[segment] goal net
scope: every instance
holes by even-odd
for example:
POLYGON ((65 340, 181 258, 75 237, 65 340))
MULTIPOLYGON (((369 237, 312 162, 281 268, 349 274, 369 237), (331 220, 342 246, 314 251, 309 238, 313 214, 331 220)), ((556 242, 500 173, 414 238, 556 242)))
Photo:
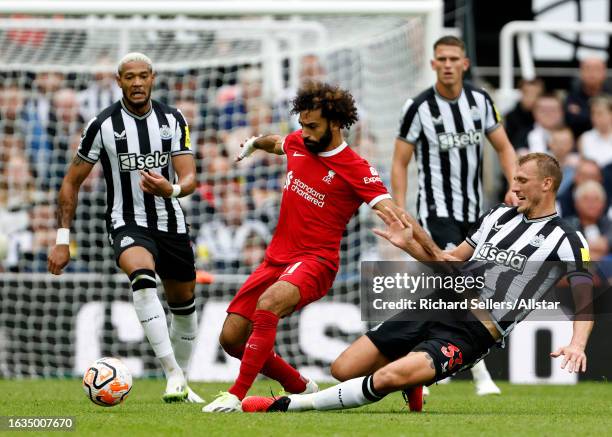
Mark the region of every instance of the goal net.
MULTIPOLYGON (((228 302, 261 259, 275 228, 285 171, 284 159, 257 153, 237 167, 231 164, 242 140, 252 135, 271 132, 286 134, 297 128, 296 119, 289 115, 291 99, 304 79, 322 79, 348 88, 357 100, 361 121, 348 132, 348 143, 377 167, 387 184, 393 143, 403 102, 425 84, 427 76, 424 16, 316 16, 228 19, 134 17, 28 18, 8 17, 0 19, 0 282, 0 377, 78 375, 93 360, 110 354, 124 359, 136 376, 162 375, 132 308, 129 285, 115 264, 104 226, 106 193, 98 165, 83 185, 72 230, 71 263, 60 278, 46 274, 46 254, 55 239, 55 213, 57 193, 86 121, 121 97, 113 78, 118 60, 125 52, 142 51, 152 58, 157 75, 153 98, 178 107, 189 121, 198 170, 198 188, 192 196, 180 200, 190 223, 198 270, 212 274, 214 280, 209 284, 204 274, 196 289, 200 332, 191 370, 191 379, 226 380, 234 377, 239 362, 224 355, 217 340, 228 302)), ((315 378, 324 378, 329 364, 366 326, 359 315, 359 261, 378 258, 377 244, 370 230, 373 220, 367 208, 362 208, 351 221, 342 243, 340 272, 329 296, 282 321, 277 340, 277 349, 286 359, 315 378)))

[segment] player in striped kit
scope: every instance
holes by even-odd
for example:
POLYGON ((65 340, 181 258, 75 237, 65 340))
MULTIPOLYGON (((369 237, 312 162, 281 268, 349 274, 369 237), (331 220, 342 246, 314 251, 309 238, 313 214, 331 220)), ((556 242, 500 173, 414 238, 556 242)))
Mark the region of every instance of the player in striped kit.
POLYGON ((69 230, 76 209, 79 189, 97 161, 101 161, 106 183, 107 197, 106 223, 110 241, 114 249, 117 264, 129 277, 135 309, 149 342, 161 364, 167 379, 163 400, 167 402, 204 402, 187 385, 186 374, 195 342, 197 327, 194 296, 195 280, 195 263, 184 215, 177 198, 191 194, 196 186, 195 163, 190 143, 188 127, 183 116, 178 110, 151 99, 151 93, 155 77, 151 60, 143 53, 128 53, 118 64, 117 82, 122 91, 123 98, 105 109, 90 121, 84 131, 75 157, 63 181, 59 195, 57 240, 48 257, 48 270, 54 274, 60 274, 69 261, 69 230), (156 272, 162 281, 172 317, 169 332, 164 310, 157 295, 156 272))
MULTIPOLYGON (((391 392, 408 389, 417 395, 422 384, 430 384, 475 364, 496 344, 500 344, 516 324, 525 318, 531 310, 509 310, 518 298, 540 299, 564 276, 568 279, 579 309, 573 323, 573 334, 569 344, 553 352, 552 357, 564 356, 561 366, 571 372, 587 371, 585 350, 593 325, 591 300, 592 294, 592 278, 587 269, 589 258, 588 245, 581 233, 569 227, 557 214, 555 208, 556 193, 561 181, 561 170, 556 160, 549 155, 534 153, 521 157, 512 188, 518 199, 518 208, 503 204, 484 214, 463 243, 449 253, 459 260, 470 260, 463 268, 469 271, 481 267, 487 268, 487 281, 479 297, 482 303, 494 294, 503 309, 490 311, 466 311, 466 320, 421 322, 411 321, 403 311, 373 329, 354 342, 332 365, 346 374, 355 376, 335 386, 313 394, 275 398, 251 397, 243 401, 243 411, 282 411, 327 410, 353 408, 378 401, 391 392), (495 256, 488 256, 494 248, 495 256)), ((422 261, 432 260, 430 256, 412 236, 412 228, 405 215, 399 217, 389 210, 392 219, 377 213, 387 225, 387 230, 374 230, 377 234, 422 261)), ((421 399, 410 397, 416 403, 421 399)))
MULTIPOLYGON (((490 141, 498 155, 502 169, 510 187, 516 156, 492 100, 486 91, 463 82, 463 76, 469 65, 463 41, 453 36, 444 36, 434 43, 434 58, 431 64, 437 75, 437 82, 414 98, 408 99, 404 107, 395 146, 392 168, 392 185, 393 195, 401 209, 405 209, 407 186, 407 166, 415 153, 418 170, 417 216, 438 246, 444 250, 456 247, 464 240, 468 231, 482 214, 483 196, 482 185, 483 153, 486 138, 490 141)), ((472 369, 477 395, 500 394, 483 361, 472 369)), ((513 204, 517 201, 510 190, 505 195, 505 203, 513 204)))

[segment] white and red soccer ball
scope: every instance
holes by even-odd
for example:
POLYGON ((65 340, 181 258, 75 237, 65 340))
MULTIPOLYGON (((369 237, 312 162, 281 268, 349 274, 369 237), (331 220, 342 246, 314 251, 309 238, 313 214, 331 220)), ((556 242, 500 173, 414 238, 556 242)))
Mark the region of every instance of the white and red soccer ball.
POLYGON ((131 374, 125 365, 119 359, 110 357, 105 357, 97 360, 86 370, 83 379, 83 389, 91 401, 98 405, 108 407, 120 404, 128 395, 132 387, 132 378, 131 374))

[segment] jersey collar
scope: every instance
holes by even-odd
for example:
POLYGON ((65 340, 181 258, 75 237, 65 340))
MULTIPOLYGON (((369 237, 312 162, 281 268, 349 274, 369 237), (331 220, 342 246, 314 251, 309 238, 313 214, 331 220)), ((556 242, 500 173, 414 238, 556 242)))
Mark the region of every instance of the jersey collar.
POLYGON ((139 115, 135 114, 128 109, 125 105, 122 97, 120 100, 122 108, 127 114, 136 119, 141 120, 145 119, 146 118, 152 113, 153 109, 153 103, 151 100, 151 103, 149 111, 143 115, 139 115))
POLYGON ((546 216, 530 219, 528 219, 523 213, 523 221, 526 223, 535 223, 549 220, 553 218, 558 217, 558 213, 556 212, 554 213, 546 216))
POLYGON ((464 93, 464 89, 462 86, 461 92, 457 98, 455 99, 448 99, 440 94, 439 93, 437 90, 436 86, 434 84, 433 88, 435 95, 439 98, 446 102, 451 103, 457 103, 463 94, 464 93))
POLYGON ((330 157, 340 153, 341 152, 349 145, 344 141, 339 146, 329 151, 323 152, 318 153, 318 156, 325 157, 330 157))

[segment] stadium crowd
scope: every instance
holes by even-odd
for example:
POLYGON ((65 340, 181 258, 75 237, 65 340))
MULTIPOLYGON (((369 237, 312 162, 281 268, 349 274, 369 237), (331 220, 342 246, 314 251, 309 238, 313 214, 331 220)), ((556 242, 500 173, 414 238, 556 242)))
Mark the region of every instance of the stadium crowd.
MULTIPOLYGON (((296 90, 286 89, 273 101, 264 96, 262 72, 258 68, 245 66, 227 71, 187 71, 180 73, 159 73, 154 98, 180 108, 188 121, 198 168, 198 187, 194 195, 182 201, 192 227, 197 267, 216 273, 249 273, 260 263, 275 226, 285 177, 283 158, 258 153, 248 162, 235 165, 233 160, 243 139, 267 132, 288 133, 297 128, 296 119, 287 115, 288 102, 296 90)), ((55 199, 65 171, 79 143, 81 133, 91 117, 121 96, 112 73, 99 73, 86 77, 52 72, 5 74, 0 83, 0 242, 1 270, 16 272, 45 272, 47 252, 55 237, 55 199)), ((570 89, 551 92, 541 78, 520 82, 521 97, 515 108, 504 117, 507 132, 518 153, 545 152, 554 155, 562 165, 564 179, 557 198, 560 213, 582 230, 590 244, 593 260, 609 257, 612 252, 612 92, 604 61, 588 57, 581 62, 579 76, 570 89)), ((67 270, 75 272, 115 272, 116 267, 105 243, 104 215, 105 206, 104 182, 98 165, 82 187, 71 249, 74 261, 67 270)), ((350 223, 342 245, 340 277, 349 278, 357 274, 360 255, 376 244, 364 221, 371 220, 368 215, 357 214, 350 223)), ((310 54, 302 59, 301 80, 323 78, 325 73, 318 59, 310 54)), ((377 140, 362 133, 367 130, 358 125, 351 131, 350 144, 368 157, 369 144, 377 140)))

